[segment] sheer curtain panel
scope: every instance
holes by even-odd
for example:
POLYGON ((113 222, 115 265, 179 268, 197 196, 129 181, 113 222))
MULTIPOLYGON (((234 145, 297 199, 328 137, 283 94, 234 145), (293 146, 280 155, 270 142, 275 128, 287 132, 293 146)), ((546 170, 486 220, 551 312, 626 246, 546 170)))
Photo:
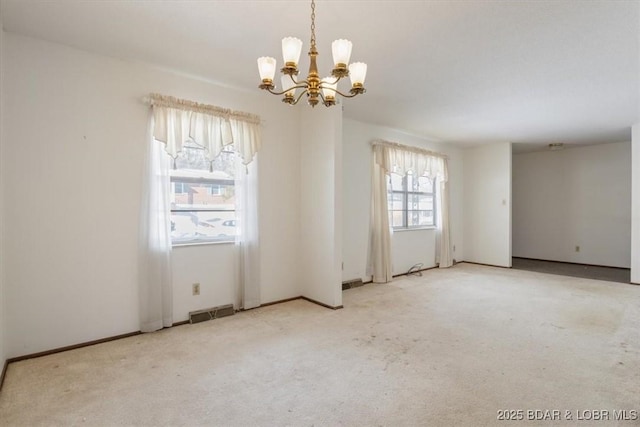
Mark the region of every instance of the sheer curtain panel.
POLYGON ((170 180, 169 176, 170 160, 176 159, 186 141, 192 141, 204 149, 208 160, 212 162, 231 143, 238 155, 241 172, 236 175, 237 183, 236 208, 239 233, 237 237, 239 274, 237 293, 242 296, 241 301, 235 303, 247 309, 260 305, 258 207, 257 200, 258 188, 256 155, 261 145, 260 118, 255 115, 152 93, 145 101, 153 109, 149 122, 148 151, 143 193, 144 197, 140 223, 140 265, 139 282, 141 331, 148 332, 172 325, 172 291, 170 217, 170 180))
POLYGON ((436 225, 437 229, 436 240, 436 262, 440 268, 446 268, 451 267, 453 263, 450 239, 450 225, 449 202, 448 160, 442 158, 442 176, 437 176, 436 187, 436 208, 437 218, 436 225))
POLYGON ((239 307, 245 309, 257 308, 260 304, 260 289, 259 274, 260 268, 259 245, 258 196, 258 184, 257 180, 258 164, 257 157, 246 166, 239 156, 236 163, 236 182, 235 186, 236 192, 236 243, 238 255, 238 269, 239 297, 240 295, 239 307))
POLYGON ((152 114, 149 121, 149 126, 147 134, 147 153, 144 170, 143 183, 143 194, 140 221, 139 256, 139 291, 140 313, 140 330, 145 333, 172 326, 173 321, 173 298, 171 256, 172 246, 170 232, 170 179, 169 175, 170 165, 170 157, 165 153, 164 145, 153 138, 154 118, 152 114))
POLYGON ((388 155, 389 153, 384 146, 374 145, 373 148, 372 171, 372 201, 371 208, 370 253, 369 268, 373 282, 380 283, 385 283, 392 280, 392 264, 391 241, 392 230, 389 225, 388 205, 387 172, 387 168, 389 160, 388 155))

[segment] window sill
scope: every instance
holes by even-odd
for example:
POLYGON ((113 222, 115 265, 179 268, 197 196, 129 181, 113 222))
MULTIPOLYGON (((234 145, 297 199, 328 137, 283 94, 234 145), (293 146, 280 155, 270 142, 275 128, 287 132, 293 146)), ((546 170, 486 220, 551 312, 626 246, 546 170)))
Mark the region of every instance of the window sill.
POLYGON ((235 245, 235 241, 229 241, 215 242, 211 241, 213 242, 192 242, 178 243, 172 244, 172 249, 186 247, 199 246, 220 245, 235 245))
POLYGON ((394 228, 393 231, 394 233, 399 232, 418 231, 431 230, 435 230, 438 228, 434 226, 427 226, 426 227, 422 227, 402 228, 394 228))

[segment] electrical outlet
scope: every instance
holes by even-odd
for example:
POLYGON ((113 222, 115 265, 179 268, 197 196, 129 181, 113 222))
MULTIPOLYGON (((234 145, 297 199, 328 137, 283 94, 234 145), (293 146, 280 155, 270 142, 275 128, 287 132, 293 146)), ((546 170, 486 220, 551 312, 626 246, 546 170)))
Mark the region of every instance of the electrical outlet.
POLYGON ((457 251, 456 250, 456 246, 454 244, 453 246, 453 252, 457 251))
POLYGON ((194 283, 192 286, 192 293, 194 296, 199 295, 200 295, 200 284, 198 283, 194 283))
POLYGON ((580 252, 580 246, 575 246, 575 252, 580 252))

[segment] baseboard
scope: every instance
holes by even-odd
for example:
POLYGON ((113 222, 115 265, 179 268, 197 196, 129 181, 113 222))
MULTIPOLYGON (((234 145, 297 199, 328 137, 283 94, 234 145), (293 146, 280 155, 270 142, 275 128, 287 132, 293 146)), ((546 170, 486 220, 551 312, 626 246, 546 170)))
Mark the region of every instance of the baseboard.
POLYGON ((2 388, 9 363, 9 360, 5 360, 4 363, 2 371, 0 375, 0 390, 1 392, 2 388))
POLYGON ((334 310, 341 309, 343 308, 343 305, 337 306, 331 306, 312 299, 304 296, 301 296, 300 298, 309 302, 316 304, 320 306, 334 310))
POLYGON ((480 263, 476 262, 466 261, 459 261, 458 264, 462 263, 466 263, 474 265, 478 265, 483 266, 500 268, 509 269, 513 268, 511 267, 509 267, 491 264, 480 263))
POLYGON ((520 257, 515 257, 515 256, 511 258, 523 259, 522 260, 542 261, 547 262, 567 264, 583 266, 592 267, 596 267, 609 268, 623 270, 630 270, 630 268, 624 267, 619 267, 603 265, 593 264, 588 264, 571 262, 554 260, 550 260, 534 258, 520 257))
POLYGON ((284 299, 266 303, 260 305, 259 308, 275 305, 293 301, 298 300, 303 298, 300 296, 296 296, 298 297, 295 297, 284 299))
POLYGON ((90 346, 108 342, 121 339, 126 338, 133 336, 140 335, 141 334, 140 330, 135 332, 133 332, 105 338, 77 344, 61 347, 50 350, 29 354, 8 359, 7 362, 11 363, 34 358, 46 356, 58 353, 77 349, 90 346))
POLYGON ((189 320, 184 320, 186 321, 181 321, 173 323, 172 326, 173 327, 185 325, 190 324, 189 320))
POLYGON ((256 308, 260 308, 278 304, 289 302, 297 300, 304 300, 321 306, 327 308, 334 310, 341 309, 344 307, 342 305, 334 307, 320 302, 304 296, 299 296, 297 297, 289 298, 285 299, 262 304, 256 308))

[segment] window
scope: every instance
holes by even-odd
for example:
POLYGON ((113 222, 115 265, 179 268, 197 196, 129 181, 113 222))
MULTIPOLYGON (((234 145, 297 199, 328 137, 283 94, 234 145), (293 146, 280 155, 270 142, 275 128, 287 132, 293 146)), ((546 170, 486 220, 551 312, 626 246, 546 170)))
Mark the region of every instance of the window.
POLYGON ((202 242, 223 242, 234 241, 236 232, 234 170, 235 172, 235 154, 232 146, 227 146, 211 164, 207 158, 205 150, 191 141, 183 145, 183 150, 176 159, 175 168, 171 172, 171 235, 173 244, 195 243, 202 242))
POLYGON ((416 177, 409 171, 405 177, 393 173, 387 178, 388 192, 388 201, 389 219, 391 226, 395 229, 406 229, 428 227, 435 225, 434 205, 434 195, 435 181, 425 177, 416 177))

